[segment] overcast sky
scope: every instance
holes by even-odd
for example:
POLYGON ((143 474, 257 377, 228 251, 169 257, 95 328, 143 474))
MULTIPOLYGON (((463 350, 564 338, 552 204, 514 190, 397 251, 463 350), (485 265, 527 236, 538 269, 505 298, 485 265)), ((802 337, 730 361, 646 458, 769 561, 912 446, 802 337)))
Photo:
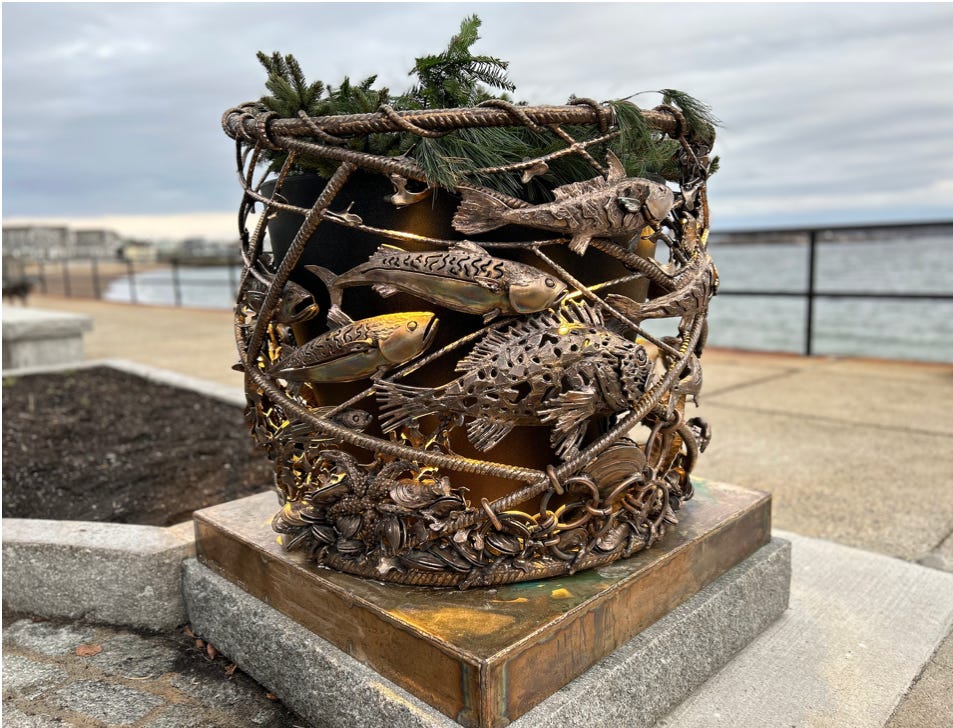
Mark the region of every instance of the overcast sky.
MULTIPOLYGON (((465 15, 475 11, 484 21, 476 51, 508 59, 517 97, 532 103, 562 103, 572 94, 604 100, 664 87, 680 88, 710 103, 724 123, 717 146, 723 167, 710 183, 714 222, 722 228, 822 223, 953 218, 953 5, 887 4, 442 4, 3 4, 3 220, 63 218, 88 224, 105 220, 128 233, 160 237, 196 233, 231 238, 239 196, 231 145, 218 124, 224 109, 261 95, 264 73, 254 56, 257 50, 295 53, 309 77, 336 84, 345 75, 360 79, 372 73, 393 90, 404 90, 414 57, 442 49, 465 15)), ((651 95, 634 99, 647 107, 659 102, 651 95)))

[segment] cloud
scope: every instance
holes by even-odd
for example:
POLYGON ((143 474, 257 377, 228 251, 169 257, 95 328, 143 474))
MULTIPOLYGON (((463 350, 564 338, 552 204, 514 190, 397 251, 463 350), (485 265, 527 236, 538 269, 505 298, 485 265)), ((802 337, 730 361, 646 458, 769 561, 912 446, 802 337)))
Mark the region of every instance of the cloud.
MULTIPOLYGON (((953 27, 953 5, 527 3, 457 4, 9 4, 3 8, 3 210, 6 217, 139 215, 160 225, 171 216, 219 209, 224 216, 238 207, 232 144, 222 133, 218 121, 225 108, 260 95, 264 73, 254 58, 256 50, 294 52, 309 75, 331 82, 378 73, 380 82, 397 91, 406 87, 413 57, 441 49, 467 12, 477 12, 483 20, 479 51, 508 59, 519 97, 533 103, 562 103, 573 93, 603 100, 664 87, 682 88, 709 102, 724 121, 717 148, 724 165, 711 184, 716 220, 733 227, 767 219, 782 224, 881 217, 952 216, 953 138, 947 129, 953 113, 953 56, 947 51, 953 27)), ((657 104, 657 96, 637 96, 637 104, 657 104)))

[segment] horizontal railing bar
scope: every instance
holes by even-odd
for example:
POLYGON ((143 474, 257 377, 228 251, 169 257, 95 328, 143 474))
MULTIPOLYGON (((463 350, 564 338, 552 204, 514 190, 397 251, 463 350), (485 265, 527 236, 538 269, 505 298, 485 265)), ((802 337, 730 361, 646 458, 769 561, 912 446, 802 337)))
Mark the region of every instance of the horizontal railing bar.
MULTIPOLYGON (((953 294, 933 293, 882 293, 861 291, 857 292, 840 291, 832 292, 816 292, 812 295, 816 298, 850 298, 873 299, 892 299, 953 301, 953 294)), ((718 296, 726 295, 768 297, 787 297, 806 298, 810 296, 809 292, 786 291, 736 290, 719 290, 718 296)))
POLYGON ((817 233, 874 230, 884 230, 910 228, 915 229, 922 229, 936 227, 953 227, 953 220, 937 220, 935 221, 901 222, 824 225, 795 226, 766 229, 758 228, 725 230, 713 228, 709 234, 713 237, 732 235, 745 235, 749 236, 800 233, 807 235, 812 231, 817 233))

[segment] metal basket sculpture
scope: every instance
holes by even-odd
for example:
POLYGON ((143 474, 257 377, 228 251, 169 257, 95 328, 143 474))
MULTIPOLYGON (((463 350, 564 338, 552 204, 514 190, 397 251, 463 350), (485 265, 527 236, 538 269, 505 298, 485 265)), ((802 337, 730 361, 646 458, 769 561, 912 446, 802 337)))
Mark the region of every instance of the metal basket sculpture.
POLYGON ((706 191, 711 140, 695 139, 678 108, 666 105, 641 114, 654 133, 678 142, 679 186, 628 176, 612 153, 600 160, 590 152, 620 133, 612 108, 583 98, 564 106, 527 107, 495 101, 475 108, 398 112, 386 107, 373 114, 285 119, 252 103, 225 112, 222 127, 237 143, 238 170, 244 194, 239 214, 244 269, 235 310, 240 367, 246 372, 247 417, 253 436, 275 462, 275 484, 284 505, 272 523, 286 549, 306 549, 318 563, 364 577, 419 585, 482 586, 562 575, 608 563, 649 547, 677 522, 681 505, 692 496, 691 470, 710 437, 705 421, 685 416, 686 403, 699 394, 708 305, 718 278, 707 249, 709 218, 706 191), (370 134, 411 133, 426 138, 468 128, 511 126, 551 135, 560 148, 545 156, 479 171, 482 176, 514 175, 525 183, 555 160, 574 154, 592 166, 593 179, 552 189, 552 200, 534 205, 465 180, 454 190, 431 185, 413 159, 356 152, 347 142, 370 134), (300 201, 291 165, 306 158, 339 164, 314 198, 300 201), (288 153, 280 170, 254 181, 254 170, 267 151, 288 153), (653 337, 641 327, 644 320, 672 318, 672 336, 653 337), (274 225, 292 220, 295 232, 285 251, 277 250, 274 225), (659 242, 669 250, 667 263, 653 259, 659 242), (580 142, 568 130, 594 129, 580 142), (249 229, 256 204, 264 211, 249 229), (268 227, 273 251, 264 250, 268 227))

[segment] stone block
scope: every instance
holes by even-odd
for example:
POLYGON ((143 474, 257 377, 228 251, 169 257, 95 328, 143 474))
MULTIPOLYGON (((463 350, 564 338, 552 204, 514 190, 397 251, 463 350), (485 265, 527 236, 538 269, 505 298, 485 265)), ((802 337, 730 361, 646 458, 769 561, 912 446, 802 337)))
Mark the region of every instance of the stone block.
MULTIPOLYGON (((783 613, 787 606, 790 577, 790 551, 787 543, 776 538, 510 725, 515 727, 617 725, 638 728, 655 722, 783 613)), ((445 728, 460 725, 284 615, 193 560, 185 563, 184 587, 192 628, 298 713, 319 726, 376 726, 445 728)))
POLYGON ((195 552, 191 522, 165 528, 138 525, 27 519, 3 519, 3 608, 8 611, 154 629, 169 629, 183 623, 186 618, 181 589, 181 561, 195 552))
POLYGON ((60 364, 83 360, 83 333, 92 329, 92 319, 88 316, 62 312, 47 311, 9 306, 4 306, 2 312, 2 340, 3 346, 2 365, 3 371, 50 364, 60 364))

